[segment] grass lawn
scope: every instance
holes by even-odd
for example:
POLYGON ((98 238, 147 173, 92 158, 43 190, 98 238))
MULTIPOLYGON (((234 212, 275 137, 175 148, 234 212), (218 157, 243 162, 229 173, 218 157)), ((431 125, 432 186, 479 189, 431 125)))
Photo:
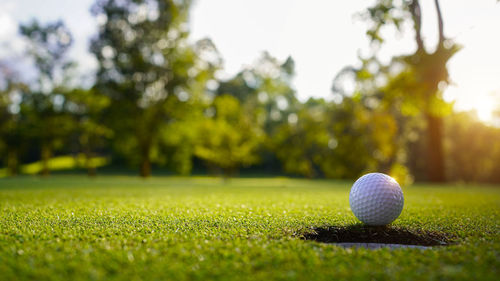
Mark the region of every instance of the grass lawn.
POLYGON ((27 177, 0 179, 0 280, 277 280, 319 280, 358 279, 403 280, 440 279, 498 280, 500 273, 500 188, 489 186, 440 186, 420 185, 404 188, 405 206, 402 214, 390 228, 414 232, 438 232, 454 241, 454 245, 423 249, 354 249, 301 239, 316 228, 349 227, 357 223, 348 206, 348 194, 351 183, 334 181, 315 181, 279 178, 271 179, 234 179, 225 184, 215 178, 156 178, 144 180, 133 177, 100 177, 93 179, 77 176, 59 176, 46 179, 27 177))

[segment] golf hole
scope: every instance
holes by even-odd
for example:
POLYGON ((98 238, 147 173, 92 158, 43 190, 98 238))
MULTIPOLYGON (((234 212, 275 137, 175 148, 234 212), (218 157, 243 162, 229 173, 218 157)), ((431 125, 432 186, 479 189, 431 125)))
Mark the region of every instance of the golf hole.
POLYGON ((367 248, 371 249, 386 248, 415 248, 424 249, 437 246, 445 246, 453 244, 452 236, 445 233, 428 231, 414 230, 388 226, 367 226, 358 224, 354 225, 341 227, 335 226, 313 228, 310 232, 303 234, 302 239, 324 243, 329 243, 348 248, 367 248))

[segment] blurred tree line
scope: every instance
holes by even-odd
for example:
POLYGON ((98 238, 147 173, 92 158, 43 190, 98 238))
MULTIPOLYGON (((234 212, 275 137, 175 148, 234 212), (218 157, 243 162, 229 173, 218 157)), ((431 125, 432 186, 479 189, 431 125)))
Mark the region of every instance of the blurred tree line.
POLYGON ((88 175, 96 175, 95 156, 110 156, 113 164, 137 167, 141 176, 151 176, 153 166, 186 175, 196 168, 227 176, 235 175, 242 167, 263 173, 284 173, 301 176, 352 179, 371 170, 389 173, 403 183, 411 183, 413 179, 429 181, 460 181, 500 182, 500 129, 480 123, 471 113, 454 113, 452 105, 443 100, 442 93, 449 82, 446 63, 461 47, 445 37, 439 2, 435 0, 438 22, 439 43, 428 51, 421 35, 421 12, 418 0, 403 1, 379 0, 361 15, 370 25, 366 33, 372 42, 373 56, 360 58, 360 67, 346 67, 333 79, 332 101, 311 98, 305 102, 299 101, 291 84, 294 76, 294 62, 291 57, 282 62, 264 51, 255 63, 228 79, 219 79, 217 73, 222 69, 222 56, 209 38, 190 43, 187 21, 192 1, 154 0, 97 0, 90 11, 99 21, 99 32, 91 39, 91 50, 99 62, 94 84, 87 88, 75 77, 75 64, 67 55, 73 41, 71 34, 62 22, 40 23, 35 20, 20 26, 20 34, 26 39, 28 56, 37 77, 27 82, 12 60, 0 59, 0 154, 10 176, 18 174, 21 163, 38 160, 42 163, 41 175, 49 175, 49 160, 54 155, 83 154, 88 175), (415 37, 416 50, 409 55, 395 56, 388 65, 381 62, 377 55, 385 40, 380 30, 389 25, 402 32, 404 24, 412 26, 415 37))

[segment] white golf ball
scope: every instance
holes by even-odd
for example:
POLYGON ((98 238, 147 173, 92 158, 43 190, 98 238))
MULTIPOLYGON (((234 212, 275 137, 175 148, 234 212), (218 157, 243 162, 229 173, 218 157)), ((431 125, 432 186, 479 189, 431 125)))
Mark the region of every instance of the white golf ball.
POLYGON ((403 193, 401 188, 394 178, 382 173, 369 173, 359 178, 353 185, 350 192, 349 199, 350 207, 354 214, 359 220, 368 225, 386 225, 394 221, 402 212, 404 201, 403 193))

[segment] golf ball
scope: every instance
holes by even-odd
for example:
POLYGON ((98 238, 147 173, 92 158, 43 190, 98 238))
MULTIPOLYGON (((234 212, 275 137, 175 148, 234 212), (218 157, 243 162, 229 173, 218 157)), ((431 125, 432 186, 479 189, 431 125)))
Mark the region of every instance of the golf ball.
POLYGON ((394 178, 382 173, 369 173, 359 178, 353 185, 350 192, 349 199, 350 207, 354 214, 359 220, 368 225, 386 225, 394 221, 402 212, 404 201, 403 193, 401 188, 394 178))

